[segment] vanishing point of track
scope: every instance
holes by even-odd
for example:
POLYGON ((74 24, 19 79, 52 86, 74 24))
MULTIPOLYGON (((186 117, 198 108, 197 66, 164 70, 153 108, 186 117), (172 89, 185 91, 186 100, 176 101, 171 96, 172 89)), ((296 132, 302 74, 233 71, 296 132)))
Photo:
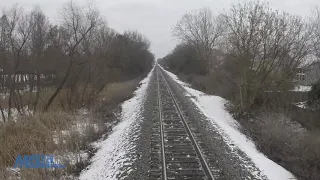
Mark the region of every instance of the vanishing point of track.
POLYGON ((196 140, 176 99, 166 80, 160 67, 156 67, 157 93, 159 116, 158 121, 154 120, 152 129, 151 146, 151 158, 150 163, 149 178, 153 180, 161 179, 166 180, 178 179, 197 180, 213 180, 214 177, 203 153, 202 152, 200 147, 196 140))

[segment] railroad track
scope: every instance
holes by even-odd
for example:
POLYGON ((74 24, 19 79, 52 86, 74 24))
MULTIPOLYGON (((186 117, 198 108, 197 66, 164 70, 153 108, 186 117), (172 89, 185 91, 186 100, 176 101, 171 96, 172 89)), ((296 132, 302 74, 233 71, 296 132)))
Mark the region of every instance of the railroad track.
POLYGON ((161 70, 158 66, 156 70, 158 94, 157 94, 159 114, 159 118, 154 120, 153 119, 153 124, 151 142, 151 155, 149 177, 152 180, 171 180, 175 179, 196 180, 213 180, 214 177, 206 160, 206 158, 202 152, 194 134, 192 132, 185 117, 182 112, 173 93, 170 88, 161 70))

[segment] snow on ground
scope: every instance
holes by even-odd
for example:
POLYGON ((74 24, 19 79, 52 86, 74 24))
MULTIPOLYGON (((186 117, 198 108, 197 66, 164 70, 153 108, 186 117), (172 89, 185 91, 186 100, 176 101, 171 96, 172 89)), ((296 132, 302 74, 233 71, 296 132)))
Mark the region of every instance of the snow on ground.
POLYGON ((295 103, 293 104, 300 108, 310 110, 316 111, 318 109, 313 108, 309 106, 307 101, 303 101, 305 102, 301 102, 295 103))
POLYGON ((300 92, 307 92, 311 91, 312 86, 306 86, 299 85, 297 86, 296 86, 294 90, 291 91, 300 92))
POLYGON ((99 123, 95 123, 89 119, 93 117, 88 117, 87 114, 89 113, 87 109, 80 109, 82 110, 78 111, 79 115, 75 118, 77 119, 71 126, 71 127, 65 130, 59 131, 54 131, 53 134, 53 140, 55 144, 64 143, 66 142, 67 137, 71 136, 73 133, 77 133, 81 136, 85 136, 88 129, 89 128, 93 128, 93 130, 96 134, 101 128, 102 127, 97 124, 99 123))
MULTIPOLYGON (((223 137, 226 143, 230 145, 233 144, 239 147, 256 165, 267 178, 271 180, 281 180, 296 179, 292 174, 279 165, 267 158, 267 157, 257 150, 253 142, 240 132, 239 128, 240 126, 236 120, 234 120, 230 113, 229 114, 225 108, 226 100, 220 97, 216 96, 208 95, 199 91, 195 90, 191 88, 185 83, 179 80, 177 76, 165 70, 175 81, 184 86, 189 96, 197 106, 219 131, 226 136, 223 137)), ((233 148, 232 146, 229 147, 233 148)))
POLYGON ((113 131, 107 139, 99 143, 100 148, 92 159, 92 164, 85 170, 80 174, 80 180, 103 180, 107 180, 116 179, 117 176, 121 168, 128 163, 125 156, 128 152, 134 149, 133 145, 129 142, 130 130, 133 130, 136 123, 139 118, 141 110, 142 110, 146 92, 152 73, 152 70, 147 77, 140 83, 141 85, 135 92, 134 97, 126 101, 122 105, 121 122, 113 128, 113 131))
POLYGON ((2 93, 0 93, 0 100, 2 99, 6 99, 4 98, 8 97, 8 94, 2 93))
MULTIPOLYGON (((12 108, 11 111, 11 116, 13 121, 17 121, 18 118, 21 117, 21 116, 17 109, 16 108, 12 108)), ((30 115, 33 113, 29 110, 28 109, 27 105, 22 111, 26 114, 24 115, 30 115)), ((5 117, 7 121, 8 116, 7 118, 8 112, 8 108, 4 109, 3 108, 3 112, 5 116, 5 117)), ((3 121, 2 115, 0 110, 0 122, 4 122, 3 121)))
POLYGON ((295 103, 296 106, 303 109, 308 109, 307 102, 306 100, 305 102, 301 102, 295 103))

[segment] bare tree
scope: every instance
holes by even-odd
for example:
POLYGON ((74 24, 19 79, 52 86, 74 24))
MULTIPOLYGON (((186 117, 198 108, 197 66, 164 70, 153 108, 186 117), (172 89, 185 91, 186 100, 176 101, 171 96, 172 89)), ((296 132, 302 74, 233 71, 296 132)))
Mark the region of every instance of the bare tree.
POLYGON ((182 18, 176 25, 173 32, 173 35, 184 43, 188 44, 192 44, 195 48, 199 56, 199 58, 207 62, 208 68, 207 72, 209 72, 211 67, 212 67, 212 63, 210 57, 215 49, 217 45, 219 38, 223 35, 224 27, 222 21, 224 19, 219 16, 214 16, 211 10, 207 8, 204 8, 197 11, 190 13, 186 13, 182 18))
POLYGON ((116 32, 108 27, 106 23, 105 23, 90 34, 93 37, 88 39, 90 40, 85 41, 84 49, 89 60, 89 62, 87 65, 87 70, 84 77, 84 86, 80 96, 81 98, 82 104, 90 104, 97 95, 98 95, 108 82, 108 76, 107 72, 109 63, 111 47, 113 41, 116 34, 116 32), (94 88, 91 88, 91 92, 87 92, 89 84, 90 82, 94 88), (83 98, 85 97, 85 92, 89 94, 87 101, 83 98))
POLYGON ((60 99, 60 104, 65 108, 73 109, 88 103, 92 102, 108 83, 118 80, 126 80, 132 77, 136 77, 149 70, 153 57, 149 50, 150 42, 140 34, 136 32, 127 32, 123 34, 118 34, 107 26, 107 23, 102 21, 97 10, 91 5, 84 7, 78 5, 71 1, 64 6, 62 13, 62 22, 56 25, 51 25, 43 12, 37 7, 30 12, 25 13, 22 9, 16 6, 2 14, 0 21, 0 53, 2 58, 0 60, 0 67, 5 70, 1 74, 0 85, 5 91, 9 90, 9 108, 8 115, 4 114, 6 106, 0 106, 0 112, 2 117, 5 121, 12 116, 12 109, 16 108, 20 115, 24 115, 25 106, 28 105, 28 110, 32 111, 36 114, 41 97, 40 91, 45 91, 47 87, 56 87, 55 91, 50 96, 46 101, 42 110, 43 112, 48 110, 51 105, 58 96, 64 87, 68 95, 60 99), (27 94, 21 89, 29 88, 29 100, 25 98, 27 94))
POLYGON ((241 109, 249 108, 253 104, 257 97, 261 96, 263 91, 273 86, 280 86, 287 82, 291 82, 299 66, 301 66, 309 52, 311 36, 306 23, 299 17, 289 15, 285 13, 281 13, 270 8, 265 3, 251 1, 233 6, 229 12, 225 13, 225 17, 227 28, 227 32, 228 54, 232 54, 231 63, 235 65, 234 69, 229 71, 235 75, 229 80, 238 87, 238 95, 241 109))
POLYGON ((23 9, 18 7, 17 5, 10 10, 6 13, 6 17, 8 18, 8 23, 9 27, 8 28, 9 32, 8 36, 10 43, 10 48, 14 58, 13 61, 12 59, 13 63, 12 75, 9 75, 10 88, 9 99, 8 115, 8 119, 10 119, 11 115, 12 101, 15 100, 15 103, 16 107, 20 114, 22 114, 21 100, 19 91, 15 89, 16 82, 17 78, 17 75, 19 68, 21 60, 21 55, 23 51, 30 36, 32 29, 32 25, 28 22, 30 22, 30 16, 26 14, 24 14, 23 9))
POLYGON ((59 93, 67 81, 69 76, 70 76, 71 70, 75 60, 74 57, 78 53, 80 43, 83 41, 90 31, 91 31, 99 25, 100 19, 99 14, 97 10, 90 6, 84 9, 77 5, 71 0, 68 4, 66 4, 62 12, 63 20, 62 30, 64 39, 65 51, 69 58, 68 66, 64 76, 61 82, 58 86, 54 93, 50 98, 44 107, 44 111, 48 110, 53 101, 59 93))
POLYGON ((317 8, 314 8, 311 20, 312 27, 313 33, 313 49, 313 53, 318 59, 320 62, 319 58, 320 60, 320 7, 315 7, 317 8))
POLYGON ((40 83, 41 77, 40 73, 42 72, 43 74, 43 71, 40 72, 40 63, 43 59, 45 48, 46 50, 48 32, 49 30, 49 23, 46 16, 45 15, 38 6, 31 13, 30 24, 31 24, 33 29, 32 29, 29 43, 30 55, 31 62, 32 68, 29 79, 30 88, 29 95, 30 93, 29 100, 28 106, 31 111, 30 104, 34 90, 34 84, 36 87, 36 98, 32 106, 33 106, 33 113, 37 112, 36 111, 37 105, 39 100, 41 88, 41 84, 40 83), (36 79, 36 84, 34 83, 34 79, 36 79))
MULTIPOLYGON (((2 70, 0 80, 1 85, 0 90, 1 88, 1 93, 5 93, 3 94, 6 95, 7 91, 6 85, 7 77, 6 77, 4 69, 7 68, 8 60, 8 53, 10 50, 8 45, 10 42, 8 37, 10 29, 9 30, 10 27, 8 19, 6 13, 3 13, 1 16, 0 27, 1 32, 0 37, 0 49, 1 57, 2 57, 0 61, 1 65, 0 67, 2 70)), ((2 103, 0 103, 0 109, 3 121, 5 122, 6 120, 6 116, 4 112, 4 110, 2 106, 2 103)), ((1 97, 0 100, 1 101, 2 101, 1 97)))

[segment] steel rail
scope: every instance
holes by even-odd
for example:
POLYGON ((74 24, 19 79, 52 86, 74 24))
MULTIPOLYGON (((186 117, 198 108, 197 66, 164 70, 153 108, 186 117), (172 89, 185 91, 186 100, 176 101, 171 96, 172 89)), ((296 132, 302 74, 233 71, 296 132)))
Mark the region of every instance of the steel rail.
POLYGON ((161 97, 160 91, 159 74, 159 70, 157 67, 157 79, 158 97, 158 104, 159 112, 160 130, 161 146, 162 164, 162 175, 164 180, 167 180, 167 172, 165 152, 164 137, 164 131, 162 118, 162 114, 161 97))
MULTIPOLYGON (((193 134, 186 121, 186 119, 181 110, 177 102, 175 97, 170 88, 168 83, 163 74, 162 70, 160 70, 160 73, 165 83, 166 87, 170 94, 177 109, 180 117, 184 125, 187 132, 190 137, 190 139, 192 142, 200 160, 202 167, 209 180, 214 180, 214 178, 207 162, 202 152, 201 151, 199 146, 195 139, 195 138, 193 134)), ((158 79, 158 89, 159 87, 159 76, 158 79)), ((157 77, 159 74, 159 69, 157 72, 157 77)), ((158 65, 158 69, 160 68, 158 65)), ((159 93, 159 88, 158 91, 159 93)))

